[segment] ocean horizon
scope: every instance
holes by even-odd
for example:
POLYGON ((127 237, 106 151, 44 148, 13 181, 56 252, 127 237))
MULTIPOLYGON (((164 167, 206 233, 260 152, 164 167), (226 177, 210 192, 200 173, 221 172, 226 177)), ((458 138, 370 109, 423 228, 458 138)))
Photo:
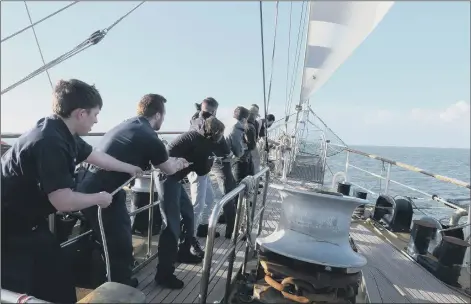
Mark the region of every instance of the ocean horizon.
MULTIPOLYGON (((471 178, 470 162, 471 154, 471 149, 461 148, 415 147, 382 146, 364 145, 349 145, 350 148, 414 166, 433 173, 450 177, 469 183, 471 178)), ((391 172, 391 179, 424 192, 437 195, 447 200, 470 198, 470 193, 468 189, 440 181, 425 175, 400 168, 392 165, 391 172)), ((381 192, 385 184, 377 178, 354 168, 350 167, 348 173, 352 181, 376 193, 381 192)), ((383 169, 383 177, 387 166, 380 161, 350 152, 349 160, 350 164, 379 175, 383 169)), ((324 185, 331 185, 332 176, 337 172, 345 171, 346 152, 343 151, 335 155, 328 157, 324 185)), ((394 195, 402 195, 424 197, 420 192, 411 191, 391 182, 390 187, 390 193, 394 195)), ((83 136, 85 140, 94 147, 98 144, 100 137, 83 136)), ((174 136, 162 135, 162 139, 171 140, 174 136)), ((16 139, 2 139, 11 145, 16 139)), ((470 201, 466 201, 459 204, 468 205, 470 201)))

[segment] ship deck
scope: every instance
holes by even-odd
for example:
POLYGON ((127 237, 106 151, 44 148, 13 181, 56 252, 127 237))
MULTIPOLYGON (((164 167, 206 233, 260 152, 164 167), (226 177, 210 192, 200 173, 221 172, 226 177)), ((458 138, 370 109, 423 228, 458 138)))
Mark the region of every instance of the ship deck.
MULTIPOLYGON (((355 221, 351 228, 351 235, 360 253, 367 258, 368 264, 362 270, 363 277, 361 289, 367 297, 367 301, 372 303, 469 303, 471 298, 444 284, 398 249, 405 244, 394 244, 381 234, 376 231, 368 224, 362 221, 355 221)), ((198 303, 202 268, 202 264, 196 265, 180 264, 176 265, 176 274, 178 278, 184 281, 185 285, 182 290, 171 290, 162 288, 154 283, 154 277, 157 258, 138 272, 137 277, 140 283, 138 287, 146 296, 147 303, 198 303)), ((207 303, 213 303, 222 299, 224 295, 228 264, 226 259, 230 242, 222 236, 215 240, 207 303)), ((267 196, 267 202, 262 227, 262 235, 267 235, 274 231, 279 220, 281 208, 281 202, 277 192, 270 187, 267 196)), ((245 247, 244 242, 238 242, 236 252, 236 259, 232 276, 233 279, 242 266, 245 247)), ((218 225, 218 231, 223 235, 225 225, 218 225)), ((469 277, 462 275, 461 281, 465 280, 469 287, 469 277)), ((156 236, 152 246, 156 251, 158 241, 156 236)), ((202 245, 206 239, 200 239, 202 245)))
MULTIPOLYGON (((471 298, 462 293, 455 290, 439 280, 412 259, 404 252, 397 248, 404 248, 407 244, 405 240, 395 239, 390 239, 380 232, 376 231, 372 226, 364 222, 357 222, 352 224, 351 230, 350 234, 359 252, 367 258, 367 265, 362 269, 363 279, 363 288, 370 303, 470 303, 471 298)), ((463 267, 460 283, 469 287, 469 276, 466 275, 466 271, 463 267)))
MULTIPOLYGON (((181 263, 175 265, 176 269, 175 272, 176 276, 184 282, 184 288, 179 290, 173 290, 167 289, 155 284, 154 279, 158 259, 156 258, 140 270, 136 275, 139 281, 138 289, 145 294, 147 303, 199 303, 200 284, 203 264, 193 265, 181 263)), ((224 295, 228 266, 227 257, 230 246, 230 240, 224 238, 225 225, 219 223, 216 230, 220 232, 221 236, 215 239, 208 293, 207 303, 213 303, 222 299, 224 295)), ((267 193, 267 203, 265 209, 261 235, 266 235, 271 233, 275 230, 279 217, 281 202, 276 191, 270 188, 267 193)), ((241 241, 236 245, 236 258, 232 275, 232 279, 235 277, 242 266, 245 250, 245 242, 241 241)), ((154 236, 152 246, 152 252, 157 252, 158 240, 158 236, 154 236)), ((200 243, 203 247, 207 238, 199 238, 200 243)), ((259 207, 263 195, 259 194, 257 204, 259 207)), ((258 229, 257 225, 254 226, 254 232, 258 229)), ((218 187, 213 187, 216 193, 218 187)))

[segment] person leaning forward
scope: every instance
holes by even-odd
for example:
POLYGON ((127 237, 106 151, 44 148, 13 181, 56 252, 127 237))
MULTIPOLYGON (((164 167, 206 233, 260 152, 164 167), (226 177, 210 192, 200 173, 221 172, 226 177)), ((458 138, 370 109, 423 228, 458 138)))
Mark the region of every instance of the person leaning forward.
MULTIPOLYGON (((137 108, 137 116, 124 121, 107 132, 102 138, 97 148, 122 161, 136 165, 145 170, 150 169, 150 164, 167 174, 172 174, 188 166, 186 159, 169 158, 165 147, 156 133, 162 125, 165 117, 165 106, 166 100, 163 96, 156 94, 146 94, 139 102, 137 108)), ((103 220, 110 259, 111 281, 135 287, 139 284, 137 278, 131 278, 132 274, 133 253, 131 223, 126 204, 126 194, 124 190, 120 190, 113 198, 113 202, 109 208, 103 210, 103 220)), ((77 187, 78 191, 88 193, 100 191, 112 191, 124 183, 128 178, 124 173, 112 172, 90 166, 77 187)), ((101 235, 97 218, 98 207, 94 206, 82 211, 97 238, 101 243, 101 235)))
POLYGON ((113 197, 107 192, 84 194, 72 191, 75 186, 74 173, 76 165, 84 161, 101 167, 105 169, 135 175, 142 175, 142 170, 138 167, 122 162, 102 152, 97 151, 79 137, 87 134, 97 121, 97 117, 103 105, 101 96, 95 87, 76 79, 58 81, 53 91, 53 115, 40 119, 33 128, 20 136, 9 150, 1 157, 1 266, 1 287, 11 291, 28 294, 43 300, 56 303, 76 303, 76 294, 70 268, 62 253, 59 242, 49 230, 46 218, 57 211, 66 212, 77 211, 95 205, 105 208, 109 206, 113 197))
POLYGON ((177 260, 182 263, 189 263, 194 264, 202 261, 202 256, 193 253, 191 250, 195 240, 194 233, 194 212, 192 203, 180 181, 191 172, 195 172, 199 176, 203 176, 209 173, 212 165, 212 159, 208 158, 212 156, 217 144, 223 135, 225 125, 212 115, 204 121, 204 127, 202 131, 188 131, 182 134, 169 144, 168 148, 169 156, 184 158, 192 164, 190 166, 171 175, 169 175, 163 180, 161 189, 163 193, 158 192, 162 200, 162 209, 167 218, 167 226, 162 232, 159 239, 157 271, 155 277, 155 282, 164 287, 175 289, 179 289, 183 287, 184 283, 174 275, 174 264, 177 260), (180 246, 178 243, 181 231, 180 218, 182 218, 184 234, 180 246))

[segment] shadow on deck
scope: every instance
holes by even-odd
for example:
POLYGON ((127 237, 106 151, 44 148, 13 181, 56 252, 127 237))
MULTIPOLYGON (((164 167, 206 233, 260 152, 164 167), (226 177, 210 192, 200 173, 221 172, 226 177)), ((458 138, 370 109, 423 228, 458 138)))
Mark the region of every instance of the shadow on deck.
MULTIPOLYGON (((175 276, 184 282, 184 288, 180 290, 173 290, 160 287, 154 281, 155 269, 158 262, 157 258, 151 262, 135 274, 139 281, 138 289, 142 291, 146 296, 146 303, 199 303, 200 284, 201 280, 203 263, 197 265, 193 265, 181 263, 176 264, 175 276)), ((225 225, 218 225, 217 228, 221 235, 219 238, 215 239, 208 293, 207 303, 212 303, 216 301, 220 301, 224 295, 228 266, 227 257, 230 246, 230 240, 224 238, 225 225)), ((267 194, 267 202, 264 214, 263 226, 261 235, 266 235, 271 233, 275 230, 279 217, 280 209, 280 200, 278 194, 275 190, 270 188, 267 194)), ((245 252, 245 242, 241 241, 237 243, 236 252, 236 257, 233 271, 231 278, 235 277, 242 266, 245 252)), ((154 236, 152 244, 152 253, 157 252, 158 240, 158 236, 154 236)), ((257 205, 261 207, 262 195, 258 195, 257 205)), ((204 245, 207 238, 199 238, 200 244, 204 245)), ((258 229, 258 221, 254 226, 253 232, 256 233, 258 229)), ((220 194, 215 185, 214 189, 216 195, 220 194)), ((256 214, 260 209, 257 207, 256 214)))

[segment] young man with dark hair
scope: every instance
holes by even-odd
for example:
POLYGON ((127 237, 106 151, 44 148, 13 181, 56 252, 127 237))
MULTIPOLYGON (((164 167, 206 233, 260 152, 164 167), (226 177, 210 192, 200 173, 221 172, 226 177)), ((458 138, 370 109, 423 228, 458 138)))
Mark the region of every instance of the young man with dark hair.
POLYGON ((266 122, 264 118, 258 120, 258 126, 259 124, 258 133, 258 138, 261 139, 265 137, 266 132, 268 128, 272 126, 272 125, 275 121, 275 116, 272 114, 268 114, 267 117, 266 122))
POLYGON ((33 128, 20 136, 9 150, 2 156, 1 197, 2 234, 1 243, 1 283, 3 288, 20 293, 25 293, 49 302, 58 303, 76 303, 76 295, 70 267, 64 257, 59 243, 55 236, 49 231, 46 217, 58 211, 65 212, 77 211, 93 206, 108 207, 113 200, 109 192, 97 191, 87 194, 75 192, 75 166, 84 161, 99 166, 107 170, 122 172, 124 177, 143 173, 139 167, 122 162, 102 152, 95 150, 79 137, 87 134, 95 123, 103 104, 101 96, 95 87, 76 79, 58 81, 53 92, 53 115, 39 120, 33 128))
MULTIPOLYGON (((172 174, 188 166, 187 160, 175 158, 169 158, 165 146, 158 137, 155 131, 159 130, 164 120, 165 114, 165 104, 166 100, 163 96, 155 94, 147 94, 139 101, 137 109, 137 116, 124 121, 106 133, 96 148, 116 158, 139 167, 143 170, 149 170, 153 166, 168 174, 172 174)), ((113 198, 113 202, 110 207, 103 211, 103 220, 110 259, 111 275, 112 281, 136 287, 138 283, 136 278, 131 278, 132 272, 133 254, 131 224, 126 205, 126 194, 124 190, 120 190, 113 198)), ((129 179, 127 175, 116 172, 110 172, 94 166, 90 166, 78 186, 79 191, 89 193, 100 191, 112 192, 129 179)), ((101 236, 97 218, 97 207, 92 207, 82 211, 99 241, 101 241, 101 236)))
POLYGON ((212 116, 205 120, 202 131, 189 131, 182 134, 168 145, 168 152, 170 156, 184 158, 192 164, 190 166, 173 174, 168 174, 161 187, 163 193, 159 193, 162 199, 162 209, 166 216, 167 220, 167 226, 162 232, 159 239, 157 271, 155 277, 155 282, 158 284, 168 288, 179 289, 183 287, 183 282, 174 275, 174 264, 177 260, 183 263, 198 263, 202 261, 202 256, 191 253, 191 248, 195 242, 194 231, 194 212, 192 204, 188 196, 181 183, 183 178, 193 171, 199 176, 204 176, 210 172, 212 164, 212 159, 210 159, 216 147, 216 143, 220 141, 224 131, 224 125, 216 117, 212 116), (185 234, 182 238, 184 240, 178 245, 181 231, 180 218, 182 218, 185 234))

